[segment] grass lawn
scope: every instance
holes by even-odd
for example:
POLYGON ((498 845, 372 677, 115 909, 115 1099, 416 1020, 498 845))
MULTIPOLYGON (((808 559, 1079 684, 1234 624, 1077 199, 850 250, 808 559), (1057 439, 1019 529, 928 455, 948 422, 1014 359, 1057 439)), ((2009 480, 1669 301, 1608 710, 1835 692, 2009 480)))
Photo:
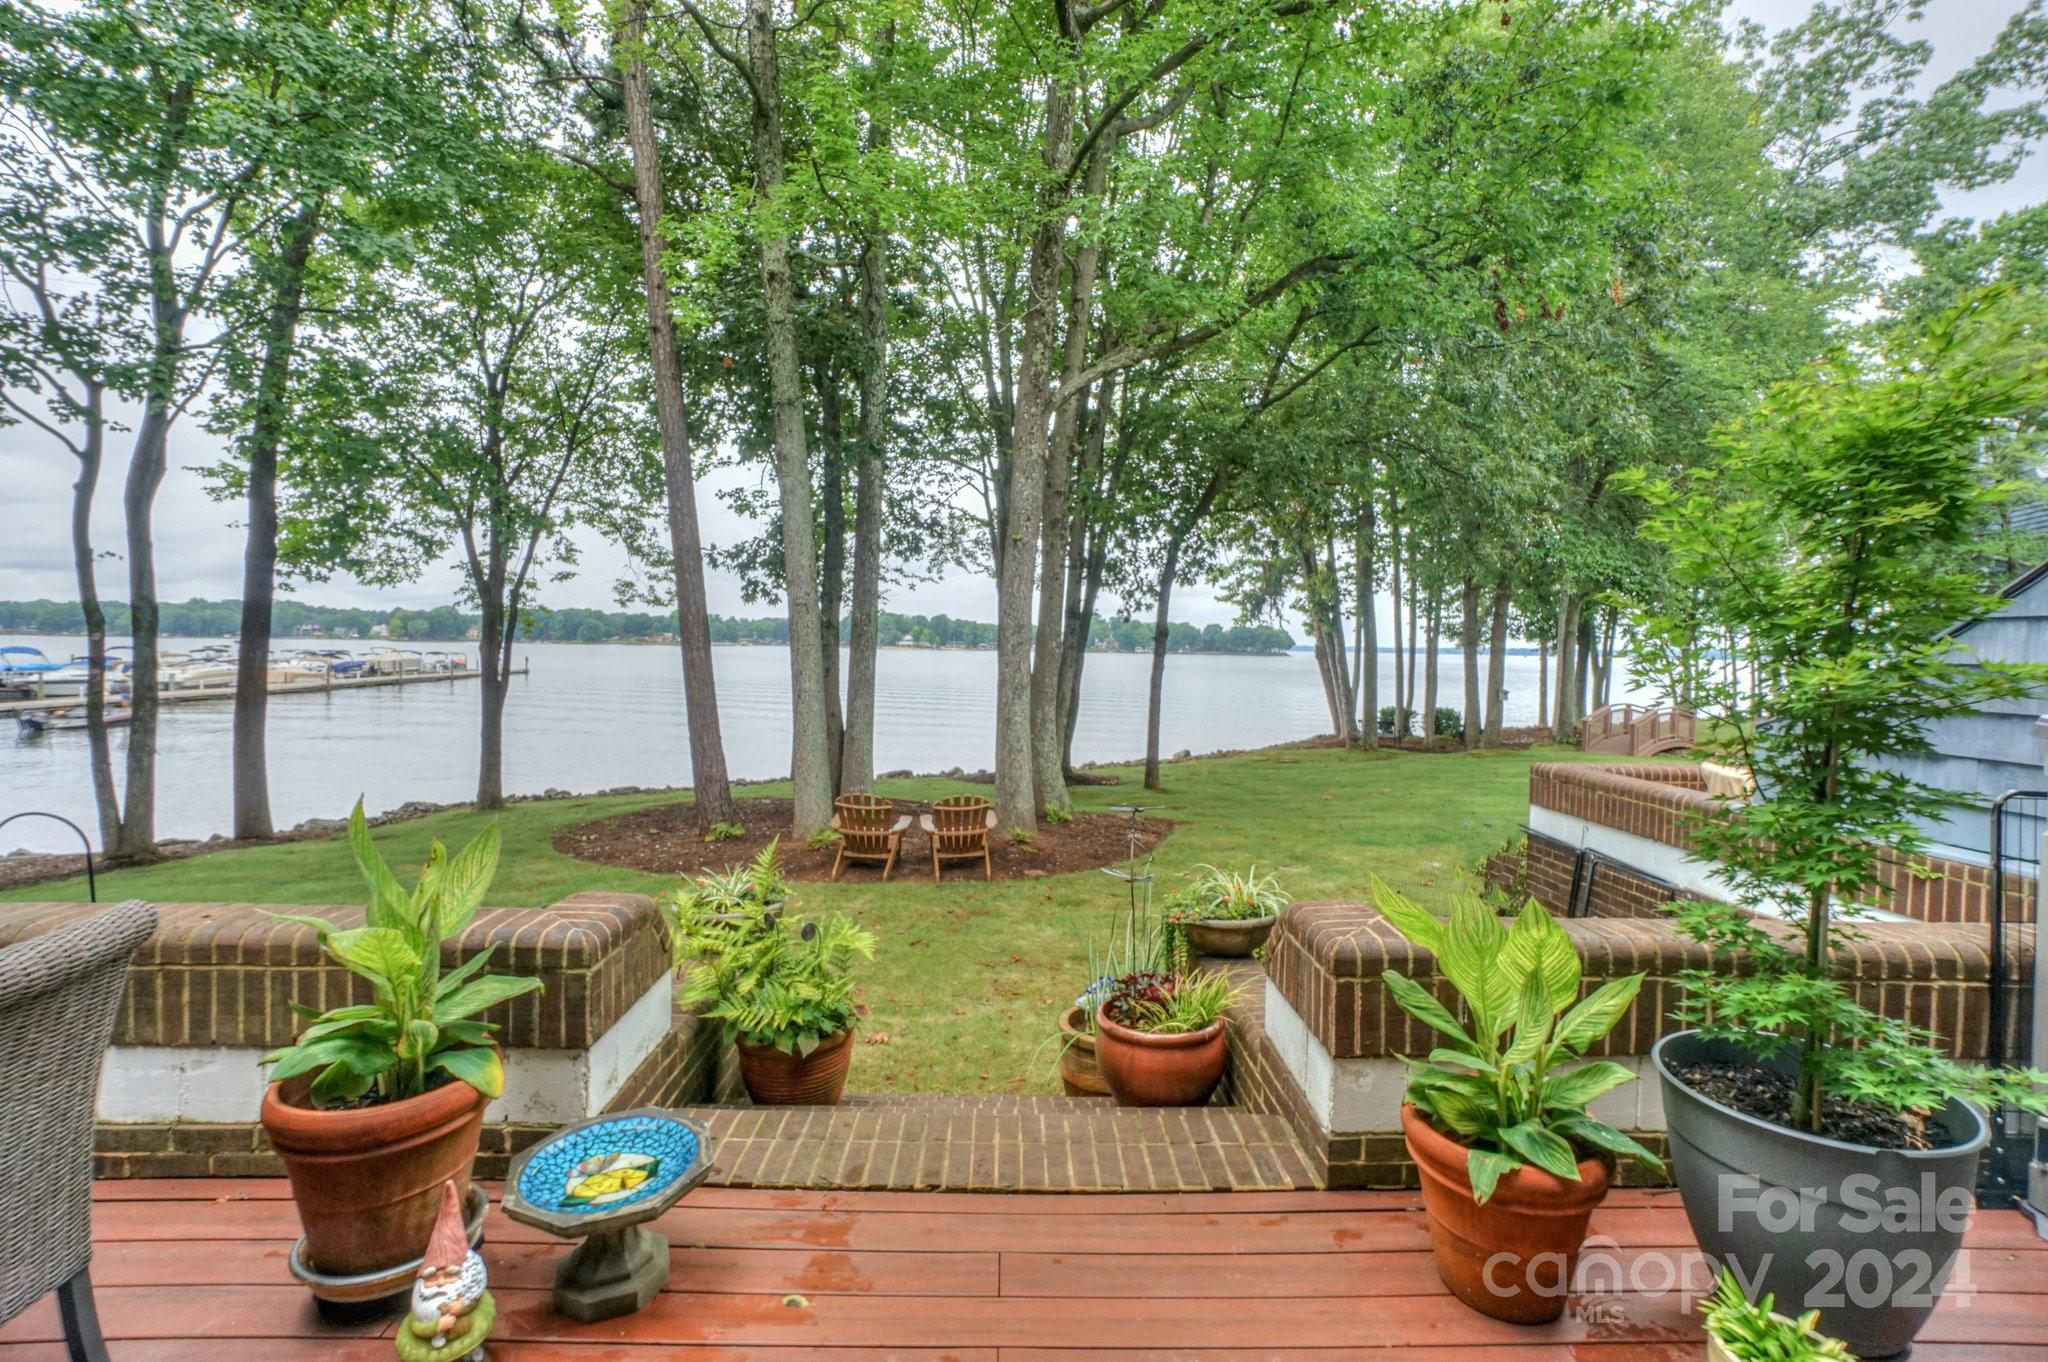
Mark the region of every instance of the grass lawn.
MULTIPOLYGON (((846 910, 878 933, 878 959, 865 978, 866 1034, 887 1039, 857 1049, 851 1083, 854 1089, 965 1092, 1055 1091, 1053 1019, 1084 983, 1081 931, 1106 931, 1125 900, 1123 886, 1098 872, 988 884, 959 870, 937 888, 913 871, 885 886, 863 871, 864 882, 799 885, 805 906, 846 910)), ((1375 874, 1428 903, 1455 889, 1460 874, 1515 834, 1526 813, 1528 769, 1534 761, 1577 758, 1577 751, 1548 746, 1530 751, 1371 755, 1332 749, 1284 749, 1168 765, 1164 792, 1146 795, 1133 768, 1117 771, 1125 785, 1076 789, 1078 805, 1097 810, 1138 796, 1177 826, 1156 853, 1161 882, 1199 862, 1271 868, 1296 899, 1359 898, 1375 874)), ((102 875, 101 899, 327 904, 359 902, 362 886, 344 842, 337 838, 226 852, 102 875)), ((502 811, 503 860, 488 903, 539 906, 585 888, 661 893, 673 884, 657 876, 582 862, 554 852, 550 840, 562 826, 675 798, 665 795, 521 803, 502 811)), ((394 825, 375 834, 387 858, 406 880, 434 836, 454 846, 474 835, 485 821, 473 813, 452 812, 394 825)), ((881 794, 925 800, 962 788, 944 779, 882 782, 881 794)), ((1 901, 84 897, 83 878, 0 894, 1 901)), ((786 787, 749 787, 747 794, 786 795, 786 787)))

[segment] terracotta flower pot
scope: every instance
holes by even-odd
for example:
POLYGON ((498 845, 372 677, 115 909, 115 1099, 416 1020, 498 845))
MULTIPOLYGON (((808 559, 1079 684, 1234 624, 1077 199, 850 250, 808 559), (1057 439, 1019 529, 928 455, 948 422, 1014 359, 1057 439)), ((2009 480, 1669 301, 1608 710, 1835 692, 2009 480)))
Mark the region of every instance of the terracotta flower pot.
POLYGON ((452 1178, 466 1199, 487 1098, 470 1084, 455 1079, 414 1098, 373 1106, 332 1111, 313 1108, 308 1097, 309 1078, 268 1086, 261 1105, 261 1122, 288 1175, 306 1238, 305 1261, 321 1273, 349 1277, 383 1270, 417 1259, 424 1250, 440 1205, 443 1184, 452 1178))
POLYGON ((1593 1211, 1608 1191, 1609 1170, 1601 1160, 1589 1159, 1579 1162, 1580 1182, 1574 1183, 1527 1165, 1501 1178, 1487 1204, 1474 1198, 1468 1176, 1467 1148, 1435 1130, 1413 1105, 1403 1104, 1401 1116, 1407 1147, 1419 1171, 1435 1261, 1441 1278, 1456 1297, 1483 1314, 1512 1323, 1537 1324, 1558 1320, 1567 1305, 1569 1286, 1593 1211))
POLYGON ((1105 1011, 1097 1011, 1096 1058, 1106 1085, 1121 1106, 1192 1106, 1204 1104, 1220 1082, 1227 1055, 1225 1028, 1222 1019, 1199 1031, 1181 1034, 1155 1034, 1133 1030, 1109 1019, 1105 1011))
POLYGON ((1278 919, 1278 914, 1271 914, 1252 919, 1224 919, 1187 921, 1181 924, 1192 952, 1197 955, 1227 958, 1249 958, 1266 942, 1278 919))
POLYGON ((758 1105, 836 1105, 843 1093, 852 1055, 853 1028, 823 1042, 807 1055, 800 1057, 773 1047, 753 1044, 742 1038, 735 1041, 742 1078, 752 1100, 758 1105))
POLYGON ((1077 1005, 1062 1013, 1059 1023, 1062 1047, 1058 1066, 1065 1092, 1070 1096, 1108 1096, 1111 1092, 1101 1073, 1096 1054, 1096 1037, 1085 1029, 1083 1009, 1077 1005))

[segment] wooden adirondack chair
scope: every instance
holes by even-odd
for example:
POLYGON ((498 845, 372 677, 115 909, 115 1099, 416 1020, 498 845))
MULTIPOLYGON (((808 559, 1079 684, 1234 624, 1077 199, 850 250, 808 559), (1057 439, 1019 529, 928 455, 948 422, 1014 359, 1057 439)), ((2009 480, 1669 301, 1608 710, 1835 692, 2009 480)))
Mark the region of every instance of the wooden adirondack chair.
POLYGON ((837 855, 829 879, 837 881, 847 861, 880 861, 883 865, 882 878, 886 881, 898 858, 903 836, 912 822, 910 815, 895 816, 893 802, 870 794, 848 794, 835 799, 835 813, 830 825, 840 836, 837 855))
POLYGON ((940 878, 941 862, 945 860, 978 859, 982 862, 986 879, 992 881, 993 875, 990 835, 998 821, 989 801, 974 795, 953 795, 935 801, 929 814, 921 816, 920 825, 930 838, 933 880, 936 884, 940 878))

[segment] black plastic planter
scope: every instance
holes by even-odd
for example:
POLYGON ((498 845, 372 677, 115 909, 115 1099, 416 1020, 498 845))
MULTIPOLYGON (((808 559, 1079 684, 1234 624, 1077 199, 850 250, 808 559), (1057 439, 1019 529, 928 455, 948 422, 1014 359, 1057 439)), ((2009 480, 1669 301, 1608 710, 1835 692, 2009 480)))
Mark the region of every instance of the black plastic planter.
MULTIPOLYGON (((1929 1122, 1951 1140, 1945 1147, 1923 1151, 1881 1150, 1806 1134, 1743 1114, 1694 1092, 1674 1075, 1673 1068, 1701 1061, 1759 1064, 1731 1043, 1685 1031, 1663 1037, 1651 1051, 1662 1091, 1669 1141, 1669 1161, 1699 1246, 1717 1262, 1731 1268, 1752 1298, 1769 1291, 1787 1316, 1821 1309, 1821 1328, 1868 1362, 1905 1356, 1955 1268, 1971 1208, 1979 1153, 1988 1142, 1989 1128, 1976 1108, 1954 1099, 1929 1122)), ((1790 1072, 1790 1056, 1769 1065, 1790 1072)))

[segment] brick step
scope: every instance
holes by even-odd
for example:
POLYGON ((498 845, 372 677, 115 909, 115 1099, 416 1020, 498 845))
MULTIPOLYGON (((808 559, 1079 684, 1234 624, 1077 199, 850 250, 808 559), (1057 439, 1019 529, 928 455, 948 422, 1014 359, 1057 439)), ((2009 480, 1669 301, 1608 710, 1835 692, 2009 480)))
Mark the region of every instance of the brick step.
POLYGON ((1047 1191, 1165 1191, 1286 1190, 1320 1185, 1285 1120, 1228 1106, 1161 1109, 1121 1108, 1103 1099, 1024 1095, 859 1094, 831 1107, 700 1106, 683 1109, 711 1132, 714 1160, 712 1186, 866 1190, 1047 1191))

